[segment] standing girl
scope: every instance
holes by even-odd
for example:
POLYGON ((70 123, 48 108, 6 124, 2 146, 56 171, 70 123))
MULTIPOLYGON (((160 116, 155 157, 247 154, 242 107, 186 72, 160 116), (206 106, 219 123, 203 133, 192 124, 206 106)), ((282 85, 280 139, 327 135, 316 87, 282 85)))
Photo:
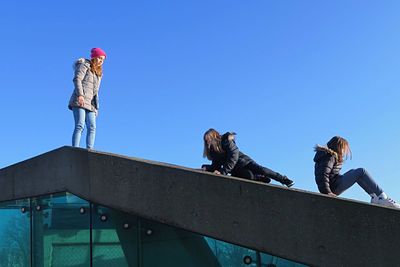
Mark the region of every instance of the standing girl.
POLYGON ((228 132, 221 136, 215 129, 210 129, 204 133, 204 151, 203 156, 212 161, 212 165, 203 165, 201 169, 208 171, 225 175, 230 174, 234 176, 252 180, 262 181, 268 183, 273 179, 289 187, 293 186, 294 182, 285 176, 282 175, 258 164, 248 156, 241 152, 239 150, 234 140, 234 133, 228 132))
POLYGON ((90 60, 82 58, 75 63, 74 90, 70 99, 68 107, 73 111, 75 126, 72 138, 72 146, 79 147, 82 132, 86 124, 87 129, 86 148, 93 149, 94 145, 96 129, 96 118, 99 106, 99 101, 98 92, 103 73, 102 72, 102 66, 107 54, 100 48, 93 48, 91 51, 91 58, 90 60))
POLYGON ((326 146, 321 146, 317 145, 314 149, 316 153, 314 158, 315 166, 315 179, 320 192, 334 197, 342 193, 356 183, 366 192, 371 196, 371 203, 378 204, 390 207, 400 208, 400 205, 388 197, 377 183, 373 179, 369 173, 363 168, 352 169, 342 175, 340 173, 341 168, 344 161, 351 152, 349 144, 347 140, 339 136, 335 136, 328 142, 326 146))

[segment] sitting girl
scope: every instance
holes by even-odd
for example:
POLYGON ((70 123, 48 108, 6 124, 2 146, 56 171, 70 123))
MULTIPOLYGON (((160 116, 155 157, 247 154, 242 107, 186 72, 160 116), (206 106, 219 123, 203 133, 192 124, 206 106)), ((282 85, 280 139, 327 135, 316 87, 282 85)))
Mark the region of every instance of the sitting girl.
POLYGON ((352 186, 354 183, 358 183, 371 197, 371 203, 377 204, 390 207, 400 208, 400 205, 388 197, 370 175, 364 168, 352 169, 342 175, 340 173, 344 160, 351 152, 349 144, 344 138, 335 135, 327 144, 327 146, 321 146, 317 145, 314 149, 316 153, 314 158, 315 166, 315 178, 318 188, 321 193, 336 197, 352 186))

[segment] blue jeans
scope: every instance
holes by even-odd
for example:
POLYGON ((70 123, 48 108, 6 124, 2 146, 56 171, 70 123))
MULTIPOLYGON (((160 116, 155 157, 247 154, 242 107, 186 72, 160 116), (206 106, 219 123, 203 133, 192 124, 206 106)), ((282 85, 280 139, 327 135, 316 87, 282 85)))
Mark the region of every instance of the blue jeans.
POLYGON ((77 147, 79 147, 81 136, 84 129, 85 123, 86 123, 87 128, 86 147, 89 149, 93 149, 94 145, 96 128, 96 113, 82 108, 74 107, 72 108, 75 124, 75 126, 72 138, 72 146, 77 147))
POLYGON ((370 175, 364 168, 358 168, 350 170, 342 175, 337 176, 335 181, 331 185, 331 189, 333 193, 339 195, 349 188, 355 183, 357 183, 369 194, 375 193, 378 197, 383 191, 370 175))

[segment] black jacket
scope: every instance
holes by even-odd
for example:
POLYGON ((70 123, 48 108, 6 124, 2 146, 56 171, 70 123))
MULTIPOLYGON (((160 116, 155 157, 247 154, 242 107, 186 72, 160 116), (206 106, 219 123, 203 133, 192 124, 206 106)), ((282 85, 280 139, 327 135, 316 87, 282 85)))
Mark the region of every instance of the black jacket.
POLYGON ((315 170, 314 172, 315 176, 315 180, 318 186, 319 191, 325 194, 332 193, 331 189, 331 185, 333 184, 336 179, 339 174, 340 176, 340 171, 342 167, 342 163, 338 161, 338 156, 336 152, 326 147, 318 146, 318 144, 315 148, 316 154, 314 158, 315 166, 315 170))
POLYGON ((222 174, 226 175, 232 172, 233 169, 239 169, 244 167, 248 164, 254 161, 250 157, 239 151, 234 140, 234 133, 228 132, 222 135, 221 145, 224 152, 220 153, 211 150, 210 153, 212 160, 212 165, 203 165, 206 169, 208 171, 212 172, 216 170, 220 171, 222 174))

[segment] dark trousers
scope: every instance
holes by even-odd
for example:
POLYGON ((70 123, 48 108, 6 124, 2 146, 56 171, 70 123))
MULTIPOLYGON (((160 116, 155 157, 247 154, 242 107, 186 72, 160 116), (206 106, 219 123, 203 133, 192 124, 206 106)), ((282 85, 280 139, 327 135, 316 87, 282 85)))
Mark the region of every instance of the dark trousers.
POLYGON ((282 176, 282 175, 258 164, 255 162, 250 162, 250 163, 243 167, 239 168, 235 168, 232 172, 232 176, 248 179, 253 180, 260 180, 268 183, 270 178, 271 179, 276 180, 276 181, 281 182, 283 177, 282 176))

